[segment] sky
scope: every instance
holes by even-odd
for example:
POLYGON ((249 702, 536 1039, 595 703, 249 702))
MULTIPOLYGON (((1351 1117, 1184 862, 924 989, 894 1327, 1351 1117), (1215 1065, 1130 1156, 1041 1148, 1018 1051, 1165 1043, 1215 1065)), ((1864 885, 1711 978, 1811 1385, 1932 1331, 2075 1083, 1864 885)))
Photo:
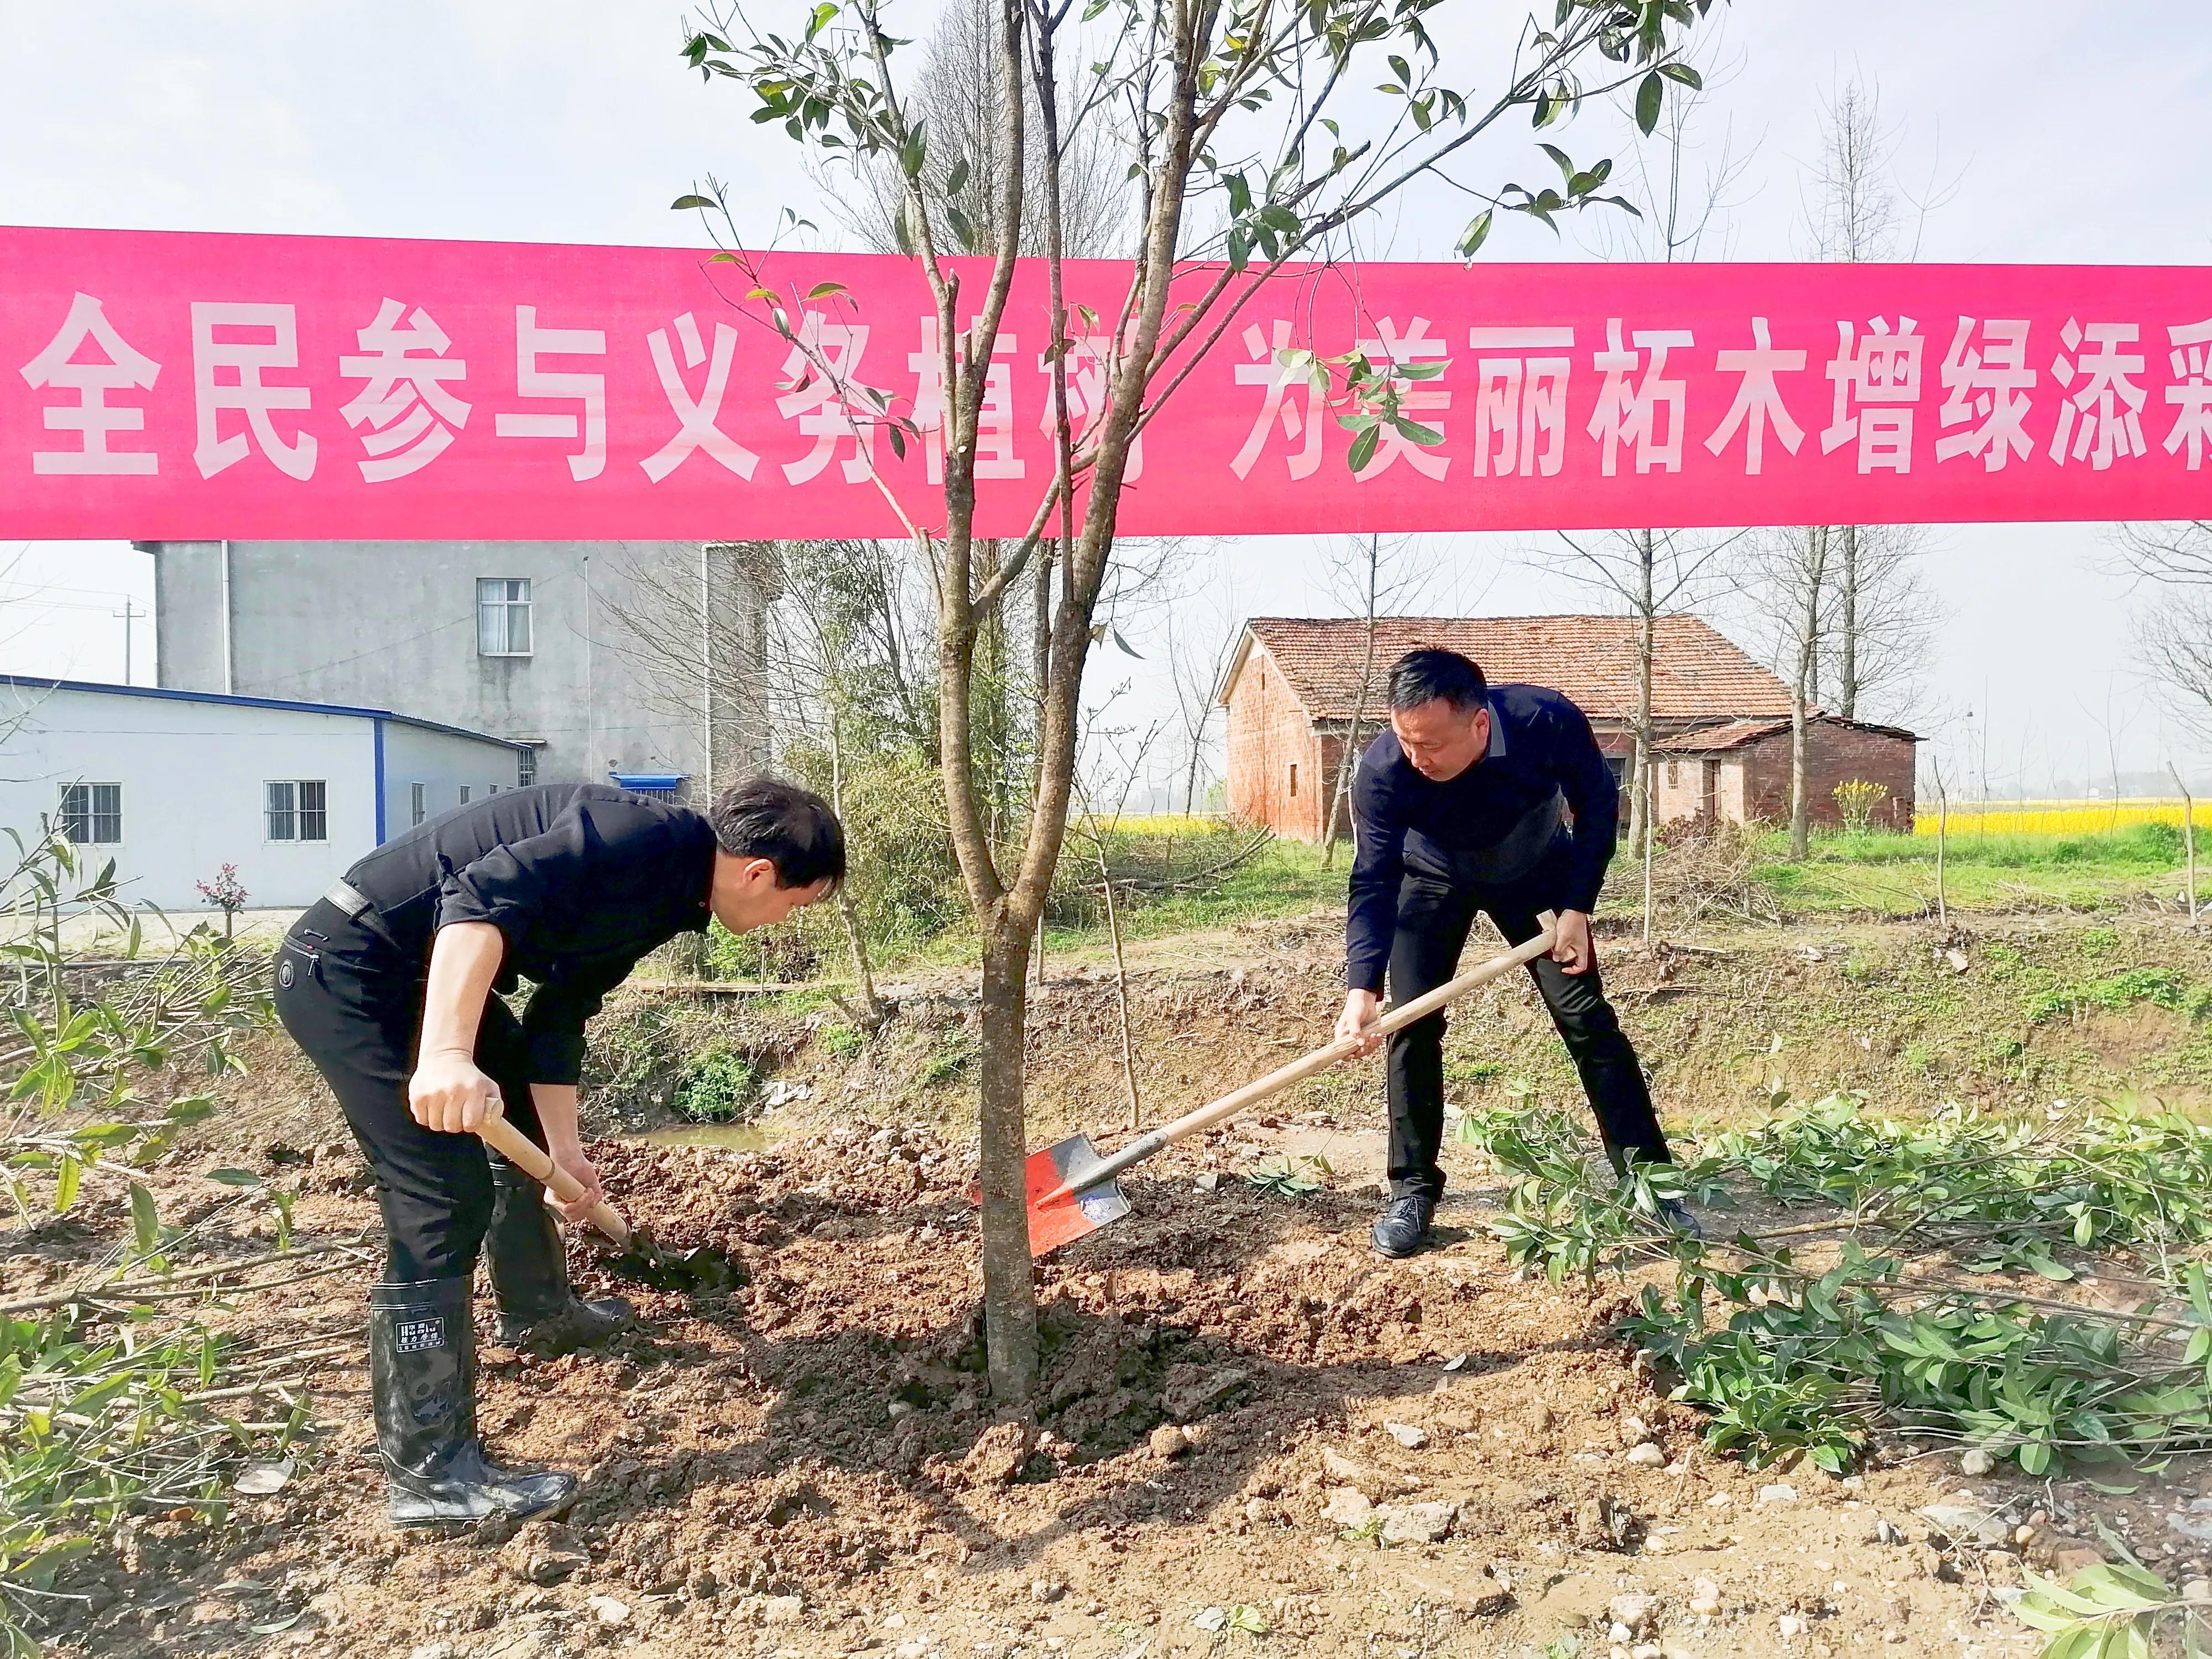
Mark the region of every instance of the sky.
MULTIPOLYGON (((117 0, 96 9, 54 0, 0 3, 0 223, 691 246, 696 229, 666 204, 708 173, 735 182, 744 228, 764 236, 784 205, 833 224, 781 129, 751 125, 739 88, 703 85, 676 61, 681 10, 656 0, 117 0)), ((1917 257, 1929 261, 2195 264, 2212 254, 2212 179, 2164 158, 2196 156, 2212 100, 2212 38, 2195 6, 2148 0, 2121 11, 2057 0, 1864 0, 1855 6, 1740 0, 1725 12, 1722 81, 1697 135, 1709 157, 1724 139, 1743 162, 1718 231, 1719 251, 1739 259, 1792 258, 1803 252, 1803 183, 1824 97, 1852 76, 1878 85, 1905 193, 1929 208, 1917 218, 1917 257)), ((2176 762, 2206 776, 2212 763, 2146 696, 2129 663, 2130 588, 2096 525, 1948 526, 1929 531, 1924 574, 1943 611, 1923 691, 1907 714, 1956 775, 1990 775, 1992 793, 2040 795, 2176 762)), ((128 628, 134 679, 153 682, 153 626, 117 613, 152 608, 151 560, 121 544, 0 544, 0 670, 121 679, 128 628)), ((1532 536, 1427 538, 1438 594, 1492 615, 1589 609, 1532 536)), ((1281 538, 1216 544, 1182 612, 1224 614, 1237 602, 1277 613, 1330 614, 1326 545, 1281 538)), ((1364 238, 1370 257, 1447 258, 1465 214, 1451 202, 1417 192, 1364 238)), ((1114 716, 1141 726, 1169 706, 1158 606, 1133 638, 1142 659, 1109 658, 1097 672, 1100 694, 1127 683, 1114 716)), ((1499 260, 1593 258, 1588 229, 1556 240, 1534 222, 1508 217, 1485 251, 1499 260)), ((1513 122, 1478 157, 1492 179, 1530 175, 1549 166, 1513 122)), ((1626 121, 1594 109, 1565 131, 1577 157, 1629 143, 1626 121)), ((1443 9, 1440 28, 1470 33, 1518 10, 1471 0, 1443 9)), ((894 0, 893 15, 927 34, 932 0, 894 0)), ((804 14, 799 0, 755 0, 764 24, 804 14)))

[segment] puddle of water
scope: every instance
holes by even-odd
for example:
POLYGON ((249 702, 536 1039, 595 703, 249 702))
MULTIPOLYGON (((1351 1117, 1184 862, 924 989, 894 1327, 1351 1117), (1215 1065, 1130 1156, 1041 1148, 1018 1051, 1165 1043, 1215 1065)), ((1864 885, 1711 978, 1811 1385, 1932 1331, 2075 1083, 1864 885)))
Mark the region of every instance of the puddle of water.
POLYGON ((787 1133, 781 1127, 754 1122, 745 1123, 682 1125, 654 1131, 638 1138, 648 1144, 664 1146, 708 1146, 738 1152, 759 1152, 769 1149, 787 1133))

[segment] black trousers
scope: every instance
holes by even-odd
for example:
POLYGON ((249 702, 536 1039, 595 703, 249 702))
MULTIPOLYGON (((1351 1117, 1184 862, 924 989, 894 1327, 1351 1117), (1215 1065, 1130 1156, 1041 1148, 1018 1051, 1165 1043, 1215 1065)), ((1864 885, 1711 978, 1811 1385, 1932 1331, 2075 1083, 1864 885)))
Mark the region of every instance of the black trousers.
MULTIPOLYGON (((1626 1161, 1672 1161, 1637 1056, 1605 997, 1597 969, 1571 975, 1547 956, 1527 966, 1574 1063, 1616 1170, 1626 1161)), ((1519 945, 1540 933, 1539 912, 1559 908, 1563 872, 1555 855, 1520 882, 1501 886, 1462 886, 1414 875, 1404 878, 1388 972, 1390 998, 1401 1006, 1453 978, 1476 914, 1487 914, 1510 945, 1519 945)), ((1394 1034, 1388 1043, 1387 1084, 1390 1120, 1389 1178, 1393 1196, 1441 1196, 1445 1182, 1438 1164, 1443 1129, 1443 1084, 1442 1048, 1448 1020, 1441 1011, 1394 1034)))
MULTIPOLYGON (((466 1277, 472 1273, 491 1215, 494 1193, 489 1150, 474 1134, 432 1132, 416 1122, 408 1110, 407 1085, 418 1051, 427 964, 408 959, 375 932, 373 922, 351 921, 335 907, 320 900, 296 921, 276 956, 274 1000, 279 1019, 325 1079, 374 1172, 387 1237, 387 1283, 466 1277)), ((476 1060, 501 1088, 507 1119, 542 1145, 544 1139, 529 1089, 520 1023, 498 998, 491 997, 479 1027, 476 1060)))

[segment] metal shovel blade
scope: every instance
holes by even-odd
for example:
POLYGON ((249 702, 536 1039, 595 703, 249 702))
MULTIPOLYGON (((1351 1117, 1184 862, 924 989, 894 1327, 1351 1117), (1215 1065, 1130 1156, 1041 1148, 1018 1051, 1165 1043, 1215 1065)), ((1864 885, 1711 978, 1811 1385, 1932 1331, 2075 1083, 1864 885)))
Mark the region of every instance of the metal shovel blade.
POLYGON ((1079 1133, 1029 1157, 1024 1172, 1031 1255, 1037 1258, 1128 1215, 1131 1206, 1117 1182, 1109 1181, 1041 1205, 1040 1200, 1059 1189, 1083 1170, 1103 1161, 1087 1135, 1079 1133))

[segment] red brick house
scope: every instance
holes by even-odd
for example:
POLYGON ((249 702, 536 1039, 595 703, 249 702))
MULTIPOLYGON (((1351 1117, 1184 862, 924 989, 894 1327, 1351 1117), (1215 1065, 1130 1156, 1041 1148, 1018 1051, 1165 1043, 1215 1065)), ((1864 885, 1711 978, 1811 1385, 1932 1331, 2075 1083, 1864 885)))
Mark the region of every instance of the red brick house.
MULTIPOLYGON (((1363 619, 1251 617, 1217 696, 1227 713, 1227 805, 1231 816, 1298 840, 1318 842, 1344 744, 1357 714, 1363 746, 1388 718, 1384 682, 1392 662, 1416 647, 1443 647, 1468 654, 1493 682, 1547 684, 1567 694, 1588 715, 1619 776, 1626 775, 1637 684, 1637 627, 1632 618, 1596 616, 1480 618, 1391 617, 1377 623, 1372 681, 1359 708, 1367 628, 1363 619)), ((1701 619, 1680 615, 1659 619, 1653 678, 1658 818, 1786 819, 1789 802, 1790 695, 1787 685, 1701 619)), ((1820 714, 1809 733, 1808 763, 1814 822, 1829 826, 1841 822, 1832 788, 1844 780, 1864 779, 1885 788, 1876 821, 1909 829, 1914 805, 1914 733, 1820 714)))

